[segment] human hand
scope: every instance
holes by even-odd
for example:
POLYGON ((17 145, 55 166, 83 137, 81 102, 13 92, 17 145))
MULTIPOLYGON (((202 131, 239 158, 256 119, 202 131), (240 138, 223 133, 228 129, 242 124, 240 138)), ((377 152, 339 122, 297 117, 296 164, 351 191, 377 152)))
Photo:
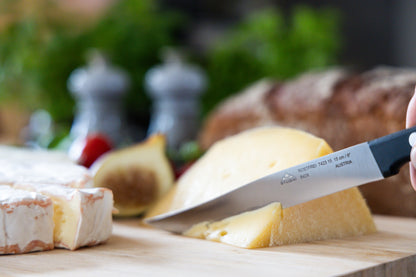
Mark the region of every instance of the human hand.
MULTIPOLYGON (((416 126, 416 95, 413 95, 413 96, 410 101, 407 109, 406 122, 406 128, 416 126)), ((416 146, 414 146, 411 151, 410 159, 411 157, 410 166, 410 175, 411 183, 414 189, 416 190, 416 146)))

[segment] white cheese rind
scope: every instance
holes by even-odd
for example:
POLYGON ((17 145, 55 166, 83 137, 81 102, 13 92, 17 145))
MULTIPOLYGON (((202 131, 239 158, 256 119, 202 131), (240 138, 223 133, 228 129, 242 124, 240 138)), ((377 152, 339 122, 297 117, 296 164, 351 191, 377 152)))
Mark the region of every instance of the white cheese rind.
MULTIPOLYGON (((93 188, 93 181, 88 169, 73 163, 64 153, 45 151, 35 151, 27 149, 0 146, 0 201, 6 202, 6 188, 11 185, 7 190, 17 192, 16 187, 25 190, 19 194, 30 195, 34 199, 46 199, 49 204, 48 210, 49 222, 44 228, 36 227, 30 222, 31 216, 36 217, 36 212, 40 213, 40 208, 35 205, 22 205, 15 208, 11 216, 2 210, 0 230, 0 253, 8 251, 5 247, 12 243, 7 240, 11 237, 21 244, 15 247, 14 253, 23 252, 22 248, 28 239, 35 238, 39 241, 43 240, 43 235, 50 235, 48 248, 59 247, 73 250, 80 247, 94 245, 105 241, 111 236, 112 226, 113 194, 110 190, 99 188, 93 188), (7 233, 12 232, 12 236, 7 233), (31 231, 31 235, 26 234, 31 231)), ((19 197, 13 193, 12 201, 19 201, 19 197)))
POLYGON ((53 248, 53 210, 52 201, 48 198, 39 194, 31 192, 13 189, 6 186, 0 186, 0 254, 23 253, 44 250, 49 250, 53 248))
POLYGON ((4 157, 11 161, 26 161, 26 162, 30 161, 35 163, 39 162, 43 162, 62 163, 75 164, 64 151, 60 151, 37 149, 0 145, 0 157, 4 157))
POLYGON ((92 246, 104 242, 111 236, 112 230, 112 220, 113 196, 112 191, 104 188, 86 188, 82 189, 62 187, 63 186, 35 184, 28 183, 24 184, 15 184, 14 187, 37 192, 51 198, 54 203, 55 209, 55 222, 54 239, 55 247, 65 248, 72 250, 85 246, 92 246))
POLYGON ((79 189, 77 196, 82 211, 78 226, 77 235, 74 241, 73 248, 75 249, 84 246, 89 246, 98 244, 108 240, 112 232, 112 220, 113 198, 111 190, 100 188, 95 189, 79 189))
POLYGON ((71 187, 92 187, 92 178, 87 169, 84 167, 66 162, 60 163, 61 162, 41 161, 35 162, 31 160, 26 161, 24 160, 11 160, 4 158, 0 158, 0 184, 7 184, 24 183, 28 182, 33 183, 61 185, 71 187))

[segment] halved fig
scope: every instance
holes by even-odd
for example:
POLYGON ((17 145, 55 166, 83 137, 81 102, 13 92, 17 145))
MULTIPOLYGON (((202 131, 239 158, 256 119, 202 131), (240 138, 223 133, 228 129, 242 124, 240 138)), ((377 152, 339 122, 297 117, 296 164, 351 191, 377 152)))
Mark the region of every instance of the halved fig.
POLYGON ((174 181, 174 173, 165 152, 166 144, 166 140, 163 135, 158 134, 150 137, 145 141, 123 149, 110 152, 101 158, 91 167, 91 171, 94 177, 94 186, 110 188, 113 192, 114 198, 114 206, 118 211, 118 216, 132 216, 141 214, 151 205, 170 189, 174 181))

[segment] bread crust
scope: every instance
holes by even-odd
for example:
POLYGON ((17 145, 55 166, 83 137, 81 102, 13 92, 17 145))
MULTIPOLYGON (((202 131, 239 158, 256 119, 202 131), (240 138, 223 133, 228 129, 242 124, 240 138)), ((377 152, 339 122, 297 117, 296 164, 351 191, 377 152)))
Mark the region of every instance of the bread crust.
MULTIPOLYGON (((323 138, 336 150, 379 137, 405 128, 406 108, 415 90, 416 80, 416 70, 386 67, 380 67, 364 72, 354 72, 339 68, 331 69, 324 71, 307 73, 287 82, 281 83, 270 80, 263 80, 244 91, 224 101, 208 116, 200 133, 199 140, 203 148, 208 148, 216 141, 227 136, 255 127, 273 124, 301 129, 323 138)), ((404 166, 399 175, 393 177, 374 184, 363 185, 360 188, 373 213, 406 216, 416 216, 416 195, 410 184, 408 167, 404 166)))

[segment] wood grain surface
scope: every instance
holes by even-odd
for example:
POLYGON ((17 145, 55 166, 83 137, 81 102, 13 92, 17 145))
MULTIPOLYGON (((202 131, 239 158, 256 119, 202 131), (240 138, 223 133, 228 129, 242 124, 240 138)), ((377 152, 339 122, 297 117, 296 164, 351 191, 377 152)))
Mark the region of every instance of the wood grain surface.
POLYGON ((113 234, 107 243, 99 246, 72 251, 57 249, 50 251, 19 255, 0 255, 0 276, 42 276, 46 275, 61 276, 189 276, 270 276, 416 276, 416 219, 379 216, 374 216, 379 231, 374 234, 337 240, 330 240, 260 249, 248 250, 217 243, 174 235, 163 231, 141 226, 139 219, 115 220, 113 234))

